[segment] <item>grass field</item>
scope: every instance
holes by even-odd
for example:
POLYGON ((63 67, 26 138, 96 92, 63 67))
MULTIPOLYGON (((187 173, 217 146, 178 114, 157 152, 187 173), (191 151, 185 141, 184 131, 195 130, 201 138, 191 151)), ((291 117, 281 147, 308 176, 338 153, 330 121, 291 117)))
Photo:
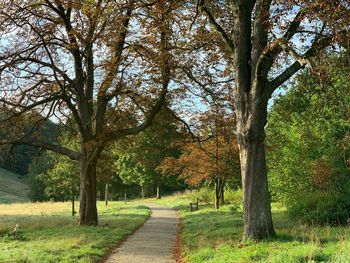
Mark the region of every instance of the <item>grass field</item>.
POLYGON ((346 263, 350 262, 350 227, 312 226, 307 226, 293 220, 288 217, 284 208, 274 204, 273 209, 274 221, 277 233, 277 237, 268 241, 258 243, 250 242, 242 243, 241 240, 243 228, 242 215, 238 212, 234 212, 230 205, 224 206, 217 212, 212 206, 204 205, 200 206, 199 211, 193 212, 189 212, 189 205, 190 199, 184 195, 175 195, 175 196, 163 198, 159 202, 177 209, 181 211, 183 223, 183 256, 185 262, 195 263, 210 262, 215 263, 242 262, 272 262, 281 263, 316 262, 329 262, 346 263))
POLYGON ((16 174, 4 169, 0 168, 0 203, 6 203, 25 202, 29 201, 28 196, 27 198, 28 187, 20 175, 16 174))
POLYGON ((121 202, 112 202, 106 207, 103 202, 98 202, 99 220, 99 227, 78 227, 78 217, 71 218, 71 203, 43 203, 5 204, 0 205, 0 262, 31 262, 35 263, 58 262, 62 263, 67 262, 96 262, 104 256, 109 249, 116 246, 122 239, 145 221, 149 216, 149 209, 134 203, 125 204, 121 202), (19 226, 19 230, 13 230, 17 223, 19 226))

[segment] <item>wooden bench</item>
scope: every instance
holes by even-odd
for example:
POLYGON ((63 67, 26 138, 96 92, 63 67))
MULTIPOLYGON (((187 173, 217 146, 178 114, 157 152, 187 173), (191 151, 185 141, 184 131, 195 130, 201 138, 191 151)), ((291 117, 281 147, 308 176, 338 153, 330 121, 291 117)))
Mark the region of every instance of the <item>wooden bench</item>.
POLYGON ((199 206, 198 205, 198 199, 197 201, 193 203, 191 201, 190 206, 190 210, 191 212, 196 211, 197 211, 199 206))

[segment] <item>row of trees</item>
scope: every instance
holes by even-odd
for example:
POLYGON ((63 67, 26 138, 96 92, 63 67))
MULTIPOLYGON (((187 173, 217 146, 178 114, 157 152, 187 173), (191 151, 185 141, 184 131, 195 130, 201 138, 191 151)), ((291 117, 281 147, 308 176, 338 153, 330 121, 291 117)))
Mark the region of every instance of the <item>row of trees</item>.
MULTIPOLYGON (((179 117, 188 111, 186 105, 194 95, 214 97, 218 94, 224 95, 225 103, 231 110, 222 110, 235 118, 235 136, 238 144, 243 191, 244 239, 258 239, 274 235, 268 187, 265 154, 265 127, 267 122, 268 102, 275 90, 308 64, 315 66, 313 59, 338 40, 343 43, 349 28, 349 2, 344 0, 334 1, 275 1, 271 0, 183 1, 162 0, 150 1, 111 1, 107 0, 85 1, 2 1, 0 8, 1 29, 0 68, 1 75, 0 92, 0 101, 9 113, 2 119, 2 123, 13 128, 14 137, 1 139, 3 143, 15 145, 26 144, 56 152, 80 162, 80 225, 97 225, 96 192, 96 175, 97 163, 105 149, 115 142, 142 131, 151 125, 159 111, 165 106, 170 107, 179 117), (21 124, 33 110, 44 117, 30 120, 33 128, 48 119, 59 121, 79 137, 78 147, 74 149, 59 142, 48 143, 30 133, 21 124)), ((228 139, 215 132, 214 146, 207 145, 199 148, 207 153, 206 148, 216 148, 216 154, 209 153, 216 161, 214 172, 229 164, 220 156, 235 156, 233 146, 219 154, 219 144, 228 139)), ((222 182, 217 182, 218 193, 222 187, 222 182)))
MULTIPOLYGON (((219 115, 205 112, 200 117, 200 129, 195 132, 200 133, 205 139, 193 136, 175 116, 169 108, 165 108, 157 115, 155 124, 147 130, 125 140, 121 140, 108 148, 102 155, 97 167, 97 186, 100 197, 104 198, 105 184, 113 185, 112 192, 118 190, 120 195, 125 189, 117 189, 117 184, 124 184, 125 188, 129 185, 138 186, 142 191, 133 194, 144 197, 155 194, 157 198, 161 198, 161 193, 182 189, 186 187, 214 186, 216 194, 216 207, 219 208, 219 201, 223 199, 224 185, 228 181, 238 186, 240 185, 238 147, 234 137, 233 128, 233 121, 219 115)), ((77 194, 79 189, 78 178, 79 168, 77 163, 63 156, 48 152, 42 154, 38 157, 34 157, 29 168, 29 179, 31 186, 30 196, 33 201, 56 200, 68 200, 77 194)), ((64 145, 76 148, 77 140, 66 134, 64 138, 64 145)))
MULTIPOLYGON (((327 67, 327 82, 322 82, 308 71, 299 76, 286 95, 277 97, 269 115, 268 138, 268 157, 270 189, 273 200, 286 203, 293 216, 299 216, 306 221, 334 223, 344 223, 348 217, 349 153, 348 140, 349 134, 349 97, 340 95, 349 89, 349 66, 347 52, 325 57, 319 68, 327 67), (305 196, 305 191, 311 195, 305 196)), ((221 114, 214 111, 201 113, 196 133, 202 135, 201 139, 182 127, 182 122, 175 118, 173 112, 168 108, 159 113, 153 126, 138 135, 118 143, 107 151, 101 160, 102 164, 98 170, 98 190, 104 199, 104 184, 109 183, 116 187, 116 179, 122 180, 123 184, 139 186, 142 194, 136 188, 136 194, 144 197, 147 192, 152 195, 154 189, 160 199, 160 186, 180 190, 185 184, 175 182, 175 178, 183 180, 191 187, 214 186, 216 199, 215 206, 219 209, 220 199, 223 199, 225 183, 229 182, 230 187, 240 185, 238 148, 233 131, 234 120, 227 119, 227 114, 221 114)), ((62 156, 51 154, 35 159, 30 168, 34 192, 32 198, 36 201, 51 198, 57 200, 68 199, 77 194, 79 186, 77 175, 79 171, 77 164, 62 156)))
MULTIPOLYGON (((162 110, 157 117, 157 124, 151 128, 137 135, 131 137, 127 140, 121 140, 114 144, 109 146, 102 154, 97 164, 97 189, 100 194, 99 199, 105 199, 105 184, 111 186, 109 192, 110 196, 117 194, 124 196, 124 192, 128 196, 140 196, 140 187, 142 197, 149 196, 153 196, 153 188, 156 189, 157 197, 160 198, 161 192, 173 190, 181 190, 184 186, 181 182, 177 182, 176 177, 165 177, 156 171, 157 166, 168 156, 178 156, 179 148, 172 142, 179 141, 181 144, 186 134, 178 131, 178 125, 166 110, 162 110)), ((30 197, 33 201, 56 200, 68 200, 77 195, 79 188, 79 167, 78 163, 64 156, 48 152, 44 152, 38 157, 34 157, 29 167, 30 197)), ((62 144, 68 147, 76 148, 78 144, 78 139, 66 133, 62 140, 62 144)))

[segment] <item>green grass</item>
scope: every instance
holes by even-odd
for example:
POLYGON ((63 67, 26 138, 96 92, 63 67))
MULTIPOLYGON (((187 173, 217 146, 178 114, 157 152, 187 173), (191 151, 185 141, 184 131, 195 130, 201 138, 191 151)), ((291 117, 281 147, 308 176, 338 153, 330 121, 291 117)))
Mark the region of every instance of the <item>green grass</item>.
POLYGON ((136 203, 130 203, 126 205, 121 202, 109 202, 107 208, 102 202, 98 202, 99 220, 99 227, 78 227, 78 218, 70 216, 71 203, 48 203, 4 204, 0 205, 0 262, 80 262, 96 262, 127 235, 144 222, 149 216, 149 209, 136 203), (21 229, 18 234, 11 237, 7 235, 18 223, 21 229))
POLYGON ((16 174, 4 169, 0 168, 0 203, 6 203, 25 202, 29 201, 28 197, 27 196, 28 191, 28 187, 20 175, 16 174))
POLYGON ((199 211, 193 212, 189 212, 189 205, 190 199, 184 195, 178 195, 164 198, 158 202, 180 210, 183 223, 183 230, 182 234, 183 242, 183 256, 185 262, 195 263, 210 262, 216 263, 239 262, 272 262, 281 263, 314 262, 330 262, 345 263, 350 262, 350 227, 314 226, 307 226, 288 217, 284 208, 275 204, 273 206, 273 216, 277 234, 276 238, 261 242, 241 242, 243 227, 242 214, 235 212, 231 212, 230 205, 224 206, 218 211, 207 205, 200 205, 199 211))

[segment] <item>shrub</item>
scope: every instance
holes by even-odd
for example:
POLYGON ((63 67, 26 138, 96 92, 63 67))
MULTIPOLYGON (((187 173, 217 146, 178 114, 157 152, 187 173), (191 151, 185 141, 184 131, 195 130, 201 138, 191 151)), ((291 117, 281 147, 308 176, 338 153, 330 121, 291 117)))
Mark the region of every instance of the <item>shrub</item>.
POLYGON ((243 197, 242 189, 235 190, 227 189, 226 191, 225 189, 224 195, 225 199, 225 203, 228 204, 241 205, 242 203, 242 195, 243 197))
POLYGON ((238 204, 232 204, 229 206, 229 210, 232 215, 237 214, 235 213, 241 212, 241 206, 238 204))
POLYGON ((291 216, 300 220, 307 223, 329 224, 336 225, 341 224, 345 224, 349 217, 350 209, 350 199, 349 195, 342 194, 329 192, 314 191, 316 192, 304 193, 300 195, 287 205, 288 211, 291 216))
POLYGON ((215 195, 214 191, 205 187, 198 189, 191 192, 190 197, 191 200, 194 201, 198 200, 198 201, 203 203, 208 204, 212 203, 215 199, 215 195))
POLYGON ((0 235, 3 236, 5 238, 13 240, 24 241, 22 240, 27 240, 27 237, 20 228, 20 227, 17 223, 14 228, 12 230, 4 232, 0 235))

